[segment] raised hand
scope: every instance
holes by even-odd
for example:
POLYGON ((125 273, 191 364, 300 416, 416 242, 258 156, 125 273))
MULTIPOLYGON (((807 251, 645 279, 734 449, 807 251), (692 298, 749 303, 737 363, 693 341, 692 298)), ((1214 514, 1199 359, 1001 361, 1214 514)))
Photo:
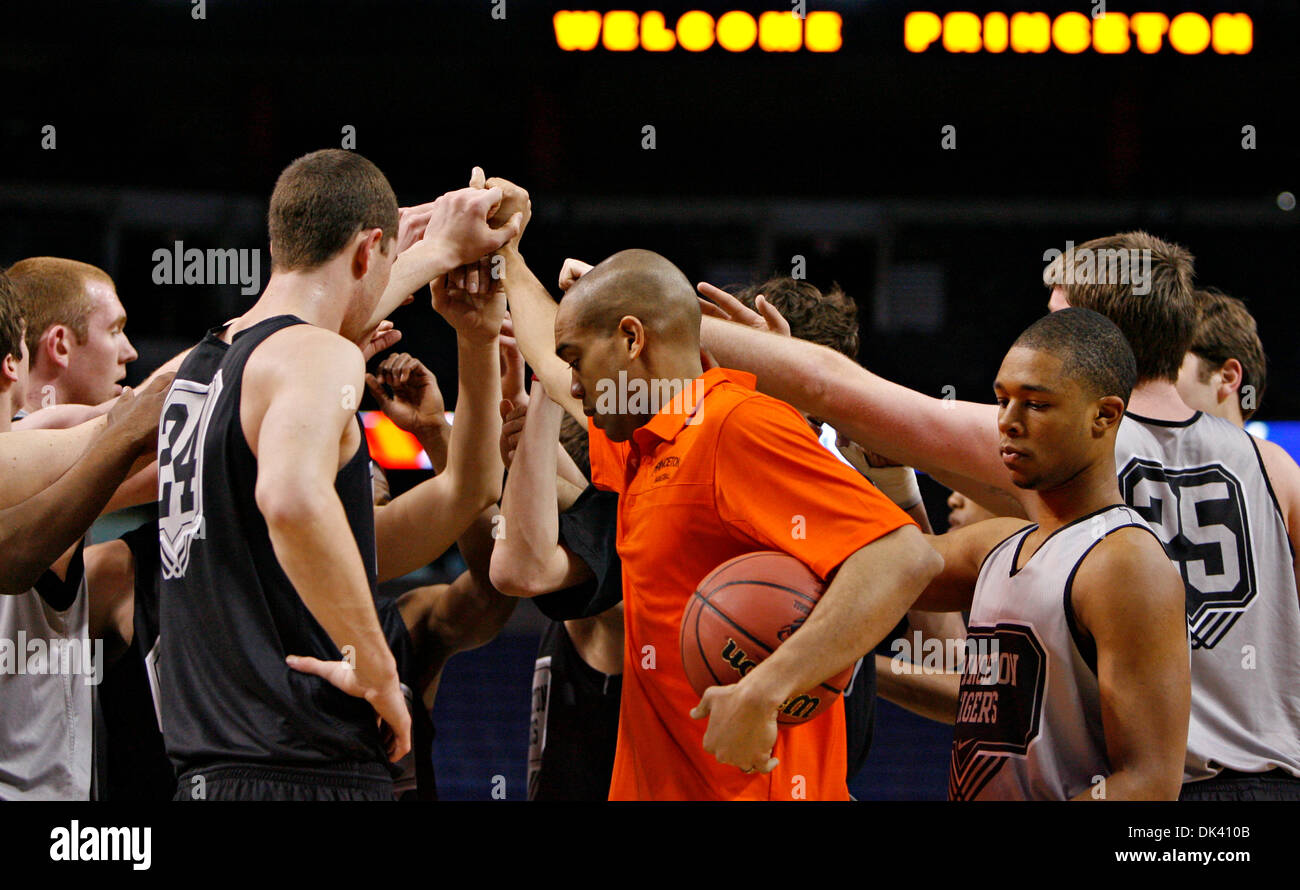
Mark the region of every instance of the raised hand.
POLYGON ((516 341, 512 320, 507 312, 501 327, 499 343, 503 399, 511 401, 516 404, 528 402, 525 377, 525 362, 516 341))
POLYGON ((396 329, 391 321, 384 320, 368 335, 364 336, 358 344, 362 351, 364 359, 367 363, 375 355, 391 347, 401 340, 402 335, 400 331, 396 329))
POLYGON ((566 258, 562 266, 559 278, 559 288, 565 292, 583 275, 594 267, 590 264, 574 258, 566 258))
POLYGON ((460 338, 479 343, 490 343, 497 339, 506 311, 506 294, 504 277, 496 279, 491 276, 492 258, 486 257, 476 263, 471 270, 457 269, 431 282, 433 306, 453 327, 460 338))
POLYGON ((160 414, 174 376, 174 372, 165 372, 157 375, 144 389, 137 391, 125 387, 108 413, 106 431, 124 435, 138 454, 157 446, 157 433, 160 414))
POLYGON ((440 428, 445 422, 445 404, 435 376, 423 363, 409 354, 401 353, 387 357, 379 366, 376 373, 366 375, 366 385, 384 412, 399 428, 417 435, 440 428))
POLYGON ((473 263, 497 250, 519 234, 523 224, 523 215, 517 213, 507 218, 501 226, 494 228, 488 222, 499 206, 503 196, 500 189, 464 188, 444 194, 431 204, 422 237, 406 251, 420 267, 419 271, 429 270, 429 276, 473 263))
POLYGON ((428 222, 432 218, 435 202, 428 202, 417 206, 399 208, 399 221, 397 243, 397 253, 400 254, 421 240, 427 228, 428 222))
POLYGON ((709 298, 699 300, 702 313, 710 316, 737 323, 763 331, 769 331, 785 336, 791 336, 790 326, 778 310, 767 301, 763 295, 759 295, 754 302, 759 312, 750 309, 734 296, 707 282, 700 282, 696 287, 702 295, 709 298))
MULTIPOLYGON (((531 200, 527 191, 514 183, 499 177, 491 177, 481 187, 500 189, 501 193, 501 202, 489 221, 491 225, 498 226, 505 225, 516 212, 522 216, 519 234, 516 239, 521 236, 531 218, 531 200)), ((480 168, 474 168, 478 173, 482 172, 480 168)), ((471 187, 476 181, 472 177, 471 187)))

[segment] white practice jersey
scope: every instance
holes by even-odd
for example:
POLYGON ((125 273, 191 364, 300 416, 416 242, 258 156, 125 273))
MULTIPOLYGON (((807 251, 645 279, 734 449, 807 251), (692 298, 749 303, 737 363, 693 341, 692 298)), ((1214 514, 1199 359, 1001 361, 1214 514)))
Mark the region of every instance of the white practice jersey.
POLYGON ((1092 548, 1120 528, 1137 527, 1154 534, 1137 512, 1118 504, 1083 517, 1053 532, 1017 571, 1025 538, 1039 526, 1029 525, 991 550, 980 569, 970 613, 966 663, 961 684, 950 767, 949 795, 952 800, 1064 800, 1089 789, 1110 774, 1103 731, 1094 643, 1076 627, 1070 592, 1078 568, 1092 548))
POLYGON ((1265 772, 1279 767, 1300 777, 1300 612, 1291 546, 1285 523, 1252 436, 1227 420, 1198 412, 1185 422, 1160 421, 1127 414, 1117 434, 1116 463, 1122 496, 1154 529, 1184 579, 1191 644, 1192 703, 1185 782, 1209 778, 1224 768, 1245 772, 1265 772))
MULTIPOLYGON (((76 585, 75 596, 63 609, 55 608, 35 589, 13 596, 0 596, 0 800, 89 800, 92 768, 92 686, 99 678, 88 633, 88 595, 79 555, 69 570, 78 574, 69 580, 76 585)), ((39 584, 57 583, 53 576, 47 572, 39 584)))

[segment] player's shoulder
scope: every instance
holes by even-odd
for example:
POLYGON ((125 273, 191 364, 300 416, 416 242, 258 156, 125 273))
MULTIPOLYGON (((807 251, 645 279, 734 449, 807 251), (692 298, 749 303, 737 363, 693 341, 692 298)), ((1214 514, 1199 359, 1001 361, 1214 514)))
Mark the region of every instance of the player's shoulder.
POLYGON ((274 332, 255 348, 248 358, 247 369, 257 380, 278 384, 301 385, 315 382, 358 381, 363 377, 365 363, 360 349, 353 343, 335 332, 309 324, 294 324, 274 332))
POLYGON ((287 325, 273 332, 259 346, 259 350, 264 349, 280 352, 284 352, 308 346, 315 351, 336 355, 341 355, 350 351, 360 356, 360 351, 356 345, 338 333, 309 323, 287 325))
POLYGON ((1142 596, 1168 597, 1176 596, 1181 603, 1184 593, 1181 577, 1152 529, 1139 519, 1100 533, 1097 542, 1089 548, 1077 566, 1072 587, 1076 593, 1125 597, 1142 596))
POLYGON ((1271 482, 1276 486, 1280 483, 1293 489, 1300 480, 1300 466, 1284 448, 1277 443, 1251 435, 1251 440, 1258 451, 1265 470, 1271 482))
POLYGON ((716 424, 720 435, 735 435, 758 436, 760 428, 786 428, 807 430, 811 435, 811 429, 797 409, 785 402, 741 385, 728 382, 714 388, 707 396, 698 412, 699 422, 716 424))
POLYGON ((1257 451, 1266 481, 1276 499, 1278 508, 1285 517, 1293 517, 1300 508, 1300 467, 1287 451, 1275 442, 1251 436, 1251 440, 1257 451))

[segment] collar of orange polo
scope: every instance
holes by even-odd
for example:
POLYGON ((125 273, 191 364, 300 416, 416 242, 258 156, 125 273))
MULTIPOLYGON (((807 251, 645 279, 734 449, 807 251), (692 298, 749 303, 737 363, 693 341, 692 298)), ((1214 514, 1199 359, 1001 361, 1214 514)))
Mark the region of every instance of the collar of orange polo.
POLYGON ((749 389, 756 389, 756 377, 753 373, 718 367, 714 367, 706 371, 687 386, 666 406, 659 411, 643 426, 635 431, 633 437, 642 448, 653 444, 654 440, 673 441, 679 433, 697 417, 700 404, 712 389, 723 382, 731 382, 749 389))

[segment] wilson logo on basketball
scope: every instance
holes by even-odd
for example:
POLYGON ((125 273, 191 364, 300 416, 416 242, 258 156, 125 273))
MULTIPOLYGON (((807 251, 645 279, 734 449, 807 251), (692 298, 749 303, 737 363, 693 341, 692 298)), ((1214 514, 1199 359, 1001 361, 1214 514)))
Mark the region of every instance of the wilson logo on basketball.
POLYGON ((745 676, 752 668, 756 666, 756 662, 749 660, 745 652, 741 650, 734 639, 729 638, 722 650, 721 654, 724 661, 737 671, 740 676, 745 676))
POLYGON ((820 697, 812 696, 805 694, 800 694, 790 698, 779 707, 778 712, 792 718, 803 718, 815 712, 819 706, 821 701, 820 697))
MULTIPOLYGON (((819 697, 802 694, 787 699, 778 709, 778 713, 797 719, 806 717, 816 711, 821 701, 819 697)), ((721 653, 722 659, 743 677, 756 666, 756 662, 750 660, 734 639, 729 638, 721 653)), ((802 620, 790 626, 796 629, 802 620)))

